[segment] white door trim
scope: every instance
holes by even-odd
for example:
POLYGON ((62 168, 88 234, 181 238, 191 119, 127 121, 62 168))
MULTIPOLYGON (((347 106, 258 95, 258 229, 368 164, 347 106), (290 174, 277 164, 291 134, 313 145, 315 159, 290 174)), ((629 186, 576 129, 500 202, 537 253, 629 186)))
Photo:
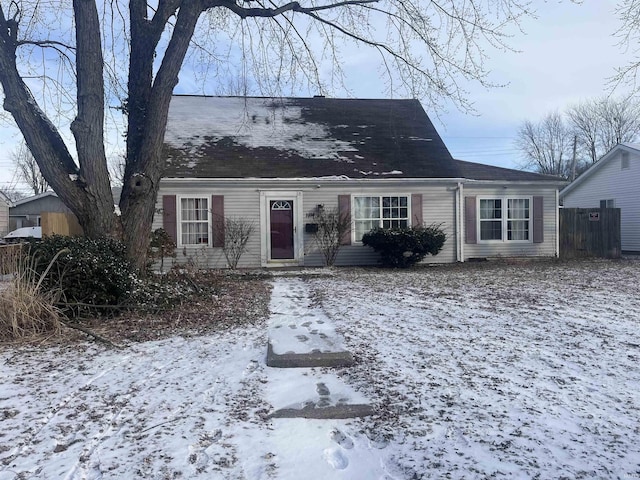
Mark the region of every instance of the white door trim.
POLYGON ((261 266, 266 267, 275 267, 300 266, 304 264, 304 231, 303 224, 304 220, 303 209, 303 191, 270 191, 260 191, 260 231, 261 253, 261 266), (294 258, 290 260, 269 260, 270 244, 270 200, 289 200, 293 201, 294 258))

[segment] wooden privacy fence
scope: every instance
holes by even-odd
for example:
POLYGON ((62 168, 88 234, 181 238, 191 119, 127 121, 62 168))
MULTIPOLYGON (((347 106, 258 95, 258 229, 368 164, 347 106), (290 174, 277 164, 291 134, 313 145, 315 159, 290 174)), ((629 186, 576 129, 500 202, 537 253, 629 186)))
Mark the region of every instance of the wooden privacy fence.
POLYGON ((619 258, 621 254, 621 247, 620 208, 561 208, 560 213, 560 257, 565 259, 589 257, 619 258))
POLYGON ((56 234, 59 235, 73 236, 82 235, 83 232, 75 215, 69 213, 53 212, 42 212, 41 215, 42 236, 48 236, 56 234))

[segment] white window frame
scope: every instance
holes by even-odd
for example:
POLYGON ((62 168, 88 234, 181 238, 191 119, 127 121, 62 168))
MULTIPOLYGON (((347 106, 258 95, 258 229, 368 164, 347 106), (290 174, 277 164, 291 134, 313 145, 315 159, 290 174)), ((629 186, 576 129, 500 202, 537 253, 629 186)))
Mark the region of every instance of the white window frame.
MULTIPOLYGON (((525 195, 496 196, 481 196, 477 198, 476 215, 476 221, 477 241, 482 244, 501 243, 517 243, 526 244, 533 243, 533 197, 525 195), (483 220, 481 218, 481 208, 482 200, 501 200, 501 204, 502 214, 500 219, 501 223, 501 239, 493 239, 483 240, 481 225, 483 220), (508 216, 508 204, 509 200, 528 200, 529 204, 529 215, 528 219, 519 219, 515 218, 511 219, 508 216), (508 240, 508 224, 510 220, 517 221, 528 221, 528 239, 524 240, 508 240)), ((489 218, 484 221, 490 221, 489 218)))
POLYGON ((630 168, 630 157, 629 152, 625 151, 621 152, 621 170, 625 170, 630 168))
MULTIPOLYGON (((177 247, 212 247, 212 238, 213 234, 212 227, 212 206, 211 204, 212 200, 210 194, 194 194, 190 195, 176 196, 176 212, 177 234, 177 247), (188 200, 191 199, 207 200, 207 230, 208 234, 207 243, 183 243, 183 239, 182 230, 183 226, 182 211, 182 200, 188 200)), ((198 223, 205 223, 203 220, 198 223)), ((189 222, 189 220, 185 220, 184 222, 189 222)))
POLYGON ((600 202, 600 208, 611 208, 615 208, 615 199, 601 199, 600 202), (602 205, 604 201, 604 207, 602 205))
MULTIPOLYGON (((382 216, 382 201, 383 197, 405 197, 407 200, 407 226, 411 228, 412 222, 411 201, 412 197, 411 193, 391 193, 373 194, 360 193, 351 195, 351 238, 352 244, 362 245, 362 239, 356 237, 356 216, 355 214, 356 210, 355 206, 356 202, 356 198, 370 198, 375 197, 379 198, 380 204, 380 216, 378 220, 379 227, 383 227, 383 221, 385 220, 382 216)), ((404 219, 406 217, 402 217, 400 220, 404 219)), ((386 219, 390 221, 395 219, 386 219)))

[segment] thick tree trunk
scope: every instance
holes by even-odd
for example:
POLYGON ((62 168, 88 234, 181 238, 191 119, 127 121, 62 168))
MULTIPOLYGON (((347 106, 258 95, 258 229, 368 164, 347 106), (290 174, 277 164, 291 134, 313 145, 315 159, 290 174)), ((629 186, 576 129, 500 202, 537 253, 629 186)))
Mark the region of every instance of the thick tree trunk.
MULTIPOLYGON (((81 119, 76 125, 81 137, 87 133, 92 142, 86 142, 86 148, 78 148, 82 169, 74 161, 61 136, 34 99, 19 73, 16 65, 17 23, 5 18, 4 12, 0 11, 0 79, 5 97, 4 108, 11 113, 38 165, 44 177, 61 199, 76 215, 86 234, 92 237, 97 237, 112 233, 115 226, 112 201, 109 188, 108 177, 101 176, 99 163, 104 161, 104 154, 100 155, 100 148, 95 148, 96 136, 102 135, 102 118, 98 125, 93 124, 95 120, 93 113, 81 119)), ((83 36, 90 37, 86 43, 95 51, 96 38, 99 50, 100 30, 95 28, 97 13, 93 3, 93 15, 89 15, 91 22, 90 28, 84 30, 83 36)), ((95 102, 82 108, 86 112, 94 108, 95 102)), ((79 38, 77 57, 81 57, 81 43, 79 38)), ((86 21, 84 17, 77 19, 78 23, 86 21)), ((102 85, 102 77, 98 80, 102 85)))
POLYGON ((164 169, 162 151, 169 106, 174 88, 178 82, 178 76, 202 8, 196 0, 182 6, 178 12, 173 33, 153 83, 151 82, 154 51, 162 31, 158 26, 165 23, 158 16, 167 15, 168 11, 159 10, 151 23, 144 18, 146 8, 142 9, 139 0, 133 0, 130 5, 132 27, 128 109, 129 118, 127 148, 127 161, 120 205, 122 216, 123 235, 131 258, 139 267, 143 267, 146 259, 159 184, 164 169))
POLYGON ((100 23, 95 0, 74 0, 73 5, 76 24, 76 37, 77 93, 78 111, 76 119, 72 122, 71 129, 75 137, 80 167, 80 176, 85 194, 91 199, 88 206, 80 212, 81 216, 89 215, 85 218, 78 217, 86 235, 91 237, 118 236, 117 224, 106 159, 104 144, 104 85, 102 49, 100 33, 100 23))

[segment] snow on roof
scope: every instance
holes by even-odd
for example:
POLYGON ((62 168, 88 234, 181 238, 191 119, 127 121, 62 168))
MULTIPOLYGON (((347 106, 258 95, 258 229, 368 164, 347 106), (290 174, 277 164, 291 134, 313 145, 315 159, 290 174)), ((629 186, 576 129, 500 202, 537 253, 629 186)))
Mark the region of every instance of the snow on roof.
POLYGON ((449 153, 419 101, 415 100, 373 99, 223 97, 174 96, 170 106, 165 139, 166 168, 165 178, 290 178, 334 176, 365 178, 372 175, 417 178, 450 178, 458 176, 449 153))
POLYGON ((197 149, 209 141, 218 142, 226 138, 233 138, 234 143, 253 149, 260 148, 271 148, 288 151, 310 159, 333 159, 349 162, 350 158, 341 152, 358 152, 357 141, 350 142, 336 139, 325 125, 303 119, 301 106, 293 104, 290 99, 223 97, 217 98, 183 97, 180 101, 171 103, 171 116, 174 121, 167 129, 165 140, 169 145, 179 148, 186 144, 190 145, 192 156, 191 168, 203 154, 197 149), (203 108, 207 103, 212 108, 203 108))

